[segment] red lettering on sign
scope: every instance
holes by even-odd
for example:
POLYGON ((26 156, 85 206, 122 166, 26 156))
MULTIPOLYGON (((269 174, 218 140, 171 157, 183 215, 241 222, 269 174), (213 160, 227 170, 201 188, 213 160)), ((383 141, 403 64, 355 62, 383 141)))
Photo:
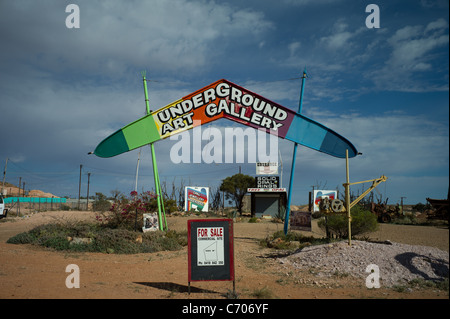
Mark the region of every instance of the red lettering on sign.
POLYGON ((206 237, 208 236, 207 231, 207 229, 199 228, 198 229, 198 233, 197 237, 199 238, 200 237, 206 237))
POLYGON ((222 237, 223 235, 222 233, 223 229, 221 228, 212 228, 211 231, 211 236, 213 236, 222 237))

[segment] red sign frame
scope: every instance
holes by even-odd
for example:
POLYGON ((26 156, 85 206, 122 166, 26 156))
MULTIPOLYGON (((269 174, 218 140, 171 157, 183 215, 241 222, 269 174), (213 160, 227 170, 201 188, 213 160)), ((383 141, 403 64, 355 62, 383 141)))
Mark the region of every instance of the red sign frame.
MULTIPOLYGON (((189 289, 190 287, 190 282, 197 281, 233 281, 233 291, 235 286, 234 248, 234 238, 233 219, 194 219, 187 221, 188 237, 188 277, 189 289), (210 230, 213 236, 218 235, 222 237, 219 242, 223 241, 223 264, 209 264, 207 265, 201 264, 198 253, 199 241, 199 233, 210 230), (216 232, 217 229, 222 229, 224 232, 216 232)), ((210 236, 207 241, 213 243, 219 239, 213 239, 210 236)))

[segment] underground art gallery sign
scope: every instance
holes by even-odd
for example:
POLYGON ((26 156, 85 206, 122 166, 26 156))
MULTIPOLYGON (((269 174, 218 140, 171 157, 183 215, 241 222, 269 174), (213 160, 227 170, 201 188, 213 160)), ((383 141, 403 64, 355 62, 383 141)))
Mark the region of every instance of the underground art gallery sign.
POLYGON ((355 157, 357 152, 354 146, 346 139, 327 127, 292 110, 267 99, 229 81, 222 79, 186 96, 123 127, 100 142, 93 153, 100 157, 112 157, 171 136, 218 119, 225 118, 277 136, 336 157, 345 158, 345 150, 349 149, 349 157, 355 157))

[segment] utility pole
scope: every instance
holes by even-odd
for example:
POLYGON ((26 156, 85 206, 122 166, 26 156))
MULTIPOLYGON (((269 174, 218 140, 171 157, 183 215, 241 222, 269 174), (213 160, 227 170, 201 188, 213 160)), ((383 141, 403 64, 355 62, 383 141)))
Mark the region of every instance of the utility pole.
POLYGON ((403 206, 403 199, 408 197, 401 197, 401 210, 402 216, 404 211, 403 206))
POLYGON ((19 216, 20 212, 20 195, 21 179, 23 178, 19 177, 18 191, 17 200, 17 217, 19 216))
MULTIPOLYGON (((141 151, 142 148, 140 148, 138 155, 136 170, 135 177, 135 186, 134 190, 137 194, 138 176, 139 170, 139 166, 141 151)), ((137 195, 134 197, 136 198, 137 195)))
POLYGON ((5 180, 7 167, 8 162, 8 158, 6 158, 6 162, 3 174, 3 180, 2 184, 1 193, 0 195, 3 195, 4 189, 5 180))
POLYGON ((79 187, 78 202, 78 210, 80 210, 80 204, 81 188, 81 179, 82 165, 80 164, 79 182, 79 187))
POLYGON ((87 200, 86 209, 88 212, 89 208, 88 210, 89 198, 89 192, 90 178, 90 174, 92 174, 88 172, 88 177, 87 192, 87 200))

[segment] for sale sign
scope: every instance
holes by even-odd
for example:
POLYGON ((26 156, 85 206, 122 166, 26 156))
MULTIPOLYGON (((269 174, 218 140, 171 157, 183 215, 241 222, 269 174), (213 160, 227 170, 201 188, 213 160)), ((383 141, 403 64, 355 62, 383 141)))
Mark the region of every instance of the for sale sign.
POLYGON ((224 265, 225 260, 224 257, 224 227, 206 227, 202 228, 197 228, 197 266, 217 266, 224 265))
POLYGON ((233 234, 233 223, 231 219, 202 219, 198 220, 188 220, 188 258, 189 282, 193 281, 212 280, 234 280, 233 234))

